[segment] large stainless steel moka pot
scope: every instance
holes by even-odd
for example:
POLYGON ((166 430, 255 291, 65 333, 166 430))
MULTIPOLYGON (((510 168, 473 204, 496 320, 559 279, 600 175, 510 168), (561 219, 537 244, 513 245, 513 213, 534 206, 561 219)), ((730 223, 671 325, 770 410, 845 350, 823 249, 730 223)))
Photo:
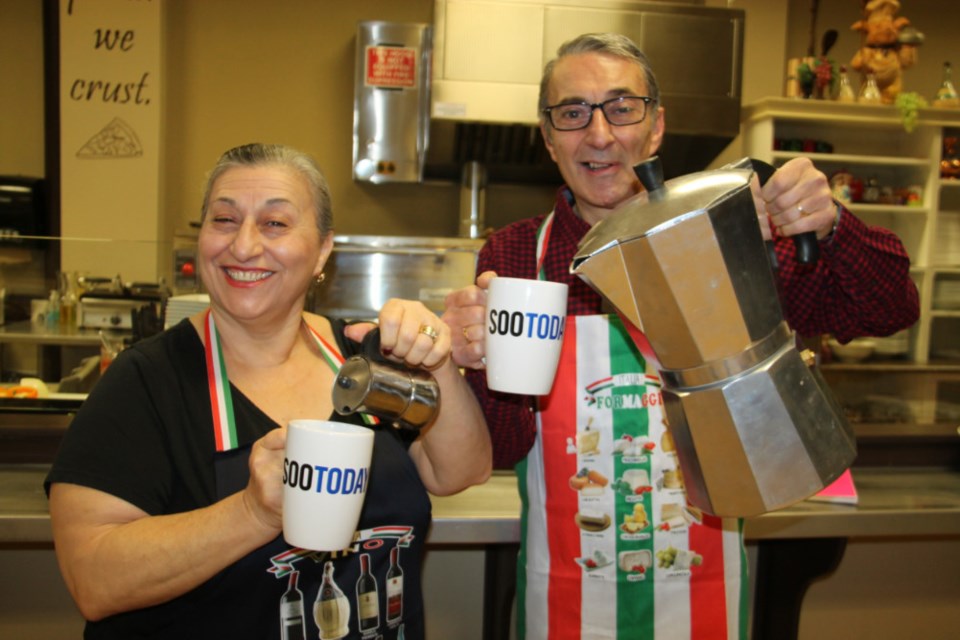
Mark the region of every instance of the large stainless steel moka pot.
POLYGON ((659 362, 665 410, 691 504, 719 516, 749 516, 781 508, 819 492, 850 466, 856 455, 855 438, 840 409, 819 373, 805 362, 781 312, 775 279, 760 230, 749 184, 753 171, 732 167, 683 176, 664 182, 656 157, 636 169, 647 190, 629 201, 584 236, 570 269, 608 300, 627 319, 643 331, 659 362))

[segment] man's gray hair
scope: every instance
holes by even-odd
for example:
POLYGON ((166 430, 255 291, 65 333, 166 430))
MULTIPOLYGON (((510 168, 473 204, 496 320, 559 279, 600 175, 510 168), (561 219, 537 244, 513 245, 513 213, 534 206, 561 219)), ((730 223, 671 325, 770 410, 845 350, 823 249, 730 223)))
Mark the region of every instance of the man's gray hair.
POLYGON ((235 147, 224 152, 208 175, 205 187, 201 215, 201 221, 206 217, 213 186, 217 179, 230 169, 240 167, 251 167, 276 165, 290 169, 305 179, 314 201, 317 227, 324 236, 333 229, 332 209, 329 186, 321 170, 313 158, 307 154, 285 145, 253 143, 235 147))
POLYGON ((547 107, 547 95, 554 68, 557 62, 565 56, 588 53, 598 53, 624 59, 638 64, 644 74, 647 87, 647 95, 659 104, 659 87, 654 73, 647 57, 629 37, 615 33, 587 33, 579 36, 562 44, 557 51, 557 56, 545 66, 540 84, 538 110, 541 120, 545 117, 543 110, 547 107))

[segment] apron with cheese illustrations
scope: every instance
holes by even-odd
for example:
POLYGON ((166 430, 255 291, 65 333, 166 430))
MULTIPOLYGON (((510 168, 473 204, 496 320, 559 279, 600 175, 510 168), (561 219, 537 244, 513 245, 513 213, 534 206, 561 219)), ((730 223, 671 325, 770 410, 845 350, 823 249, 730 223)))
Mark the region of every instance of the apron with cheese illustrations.
MULTIPOLYGON (((535 447, 516 468, 523 507, 517 593, 518 637, 522 640, 550 639, 687 640, 747 638, 747 564, 742 542, 742 521, 713 518, 687 504, 680 469, 665 421, 655 359, 643 334, 614 314, 568 317, 556 380, 550 394, 539 399, 535 447)), ((548 245, 551 214, 540 229, 537 249, 538 275, 543 278, 542 259, 548 245)))

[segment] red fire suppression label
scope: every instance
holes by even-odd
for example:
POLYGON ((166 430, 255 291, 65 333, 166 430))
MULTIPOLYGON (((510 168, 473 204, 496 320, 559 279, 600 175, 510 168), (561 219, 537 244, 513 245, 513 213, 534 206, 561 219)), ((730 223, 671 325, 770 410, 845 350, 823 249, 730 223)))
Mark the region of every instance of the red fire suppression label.
POLYGON ((384 46, 367 46, 366 51, 366 62, 365 85, 370 87, 387 88, 412 88, 416 86, 416 64, 418 53, 415 48, 411 48, 384 46))

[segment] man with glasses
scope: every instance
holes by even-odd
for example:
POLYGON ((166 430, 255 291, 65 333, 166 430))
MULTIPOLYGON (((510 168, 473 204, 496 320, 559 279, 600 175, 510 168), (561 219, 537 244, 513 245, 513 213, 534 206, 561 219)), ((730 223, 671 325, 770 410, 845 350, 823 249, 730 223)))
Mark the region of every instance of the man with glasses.
MULTIPOLYGON (((639 638, 745 638, 747 596, 741 522, 708 517, 687 505, 672 443, 664 421, 656 368, 636 346, 639 330, 627 326, 605 306, 600 296, 568 270, 578 243, 587 231, 642 188, 632 168, 656 152, 664 135, 665 117, 654 75, 643 53, 626 36, 589 33, 563 45, 544 71, 539 100, 543 138, 564 179, 553 212, 509 225, 491 236, 479 255, 477 284, 448 295, 445 318, 455 337, 454 355, 481 401, 493 439, 495 467, 516 469, 523 508, 517 591, 518 637, 522 639, 639 638), (495 275, 545 279, 570 285, 562 359, 551 394, 537 398, 488 391, 482 369, 485 290, 495 275)), ((919 313, 917 291, 909 276, 909 260, 900 241, 887 230, 868 227, 833 201, 827 179, 805 158, 788 161, 763 187, 753 186, 764 236, 776 241, 784 311, 790 325, 803 336, 831 332, 844 342, 858 335, 889 335, 914 323, 919 313), (790 236, 812 230, 820 241, 821 260, 814 266, 797 265, 790 236)))

